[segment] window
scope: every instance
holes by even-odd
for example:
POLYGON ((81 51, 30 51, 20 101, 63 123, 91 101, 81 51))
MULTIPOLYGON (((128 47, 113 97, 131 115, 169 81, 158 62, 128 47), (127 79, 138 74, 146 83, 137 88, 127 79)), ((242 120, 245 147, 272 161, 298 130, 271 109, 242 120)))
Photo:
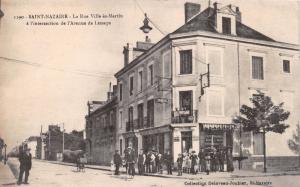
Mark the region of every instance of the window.
POLYGON ((290 61, 288 60, 283 60, 283 72, 286 73, 290 73, 290 61))
POLYGON ((225 34, 231 34, 231 19, 226 17, 222 17, 222 32, 225 34))
POLYGON ((180 91, 179 94, 179 98, 180 102, 179 103, 180 107, 180 111, 189 111, 191 112, 193 107, 192 106, 192 91, 180 91))
POLYGON ((141 93, 143 86, 143 71, 139 71, 138 76, 139 74, 138 83, 138 91, 140 91, 141 93))
POLYGON ((132 75, 130 78, 130 83, 128 84, 130 84, 129 88, 130 96, 133 95, 134 79, 132 75))
POLYGON ((252 79, 263 80, 264 78, 264 72, 263 61, 263 57, 253 56, 252 57, 252 79))
POLYGON ((121 130, 122 128, 123 124, 122 126, 123 122, 123 111, 120 111, 119 114, 119 126, 121 130))
POLYGON ((180 57, 180 74, 192 74, 192 50, 181 50, 183 51, 179 51, 180 57))
POLYGON ((223 76, 223 64, 222 59, 223 59, 222 55, 223 55, 222 49, 214 47, 209 47, 207 51, 207 62, 210 66, 210 71, 211 75, 223 76))
POLYGON ((123 151, 122 148, 122 142, 123 144, 122 139, 118 140, 120 141, 120 155, 122 156, 123 151))
POLYGON ((129 107, 128 112, 128 124, 126 129, 128 130, 126 131, 130 131, 133 130, 133 107, 131 107, 133 106, 129 107))
POLYGON ((122 96, 123 92, 122 94, 123 90, 123 85, 121 82, 119 85, 119 98, 121 102, 122 100, 123 94, 122 96))
POLYGON ((152 87, 153 83, 153 65, 149 65, 148 68, 148 85, 151 85, 152 87))
POLYGON ((144 113, 143 107, 143 103, 139 103, 141 104, 138 104, 137 111, 138 109, 138 128, 143 128, 144 118, 143 112, 144 113))
POLYGON ((208 108, 207 109, 208 115, 219 116, 223 116, 224 114, 224 107, 223 92, 220 90, 209 90, 208 95, 208 105, 207 103, 208 108))
POLYGON ((149 127, 153 127, 154 125, 154 99, 150 99, 152 100, 148 100, 147 105, 147 126, 149 127))
POLYGON ((256 155, 263 155, 263 134, 261 133, 253 133, 253 154, 256 155))

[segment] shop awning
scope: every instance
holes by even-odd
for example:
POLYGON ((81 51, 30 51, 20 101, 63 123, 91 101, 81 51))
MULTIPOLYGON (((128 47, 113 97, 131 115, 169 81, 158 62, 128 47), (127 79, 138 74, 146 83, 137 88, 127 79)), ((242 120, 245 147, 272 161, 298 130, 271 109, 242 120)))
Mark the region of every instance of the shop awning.
POLYGON ((213 123, 200 123, 200 127, 204 130, 231 130, 235 129, 235 125, 233 124, 229 124, 213 123))

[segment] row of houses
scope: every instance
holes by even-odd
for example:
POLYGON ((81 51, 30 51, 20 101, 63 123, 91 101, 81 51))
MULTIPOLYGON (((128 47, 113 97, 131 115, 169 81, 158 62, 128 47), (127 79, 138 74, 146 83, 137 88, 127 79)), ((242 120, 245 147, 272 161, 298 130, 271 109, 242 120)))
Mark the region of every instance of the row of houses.
POLYGON ((88 102, 88 115, 86 115, 86 131, 87 153, 90 163, 109 164, 115 149, 119 150, 122 156, 125 148, 131 145, 136 150, 156 150, 162 153, 170 150, 175 160, 178 153, 193 150, 199 153, 199 149, 212 146, 230 148, 234 157, 240 157, 241 149, 249 155, 243 167, 258 169, 262 167, 263 154, 262 135, 250 132, 237 133, 236 127, 232 122, 233 117, 239 113, 242 104, 250 104, 249 98, 256 94, 258 90, 270 96, 275 103, 285 102, 284 108, 292 113, 287 121, 291 126, 283 135, 267 134, 267 155, 272 161, 267 164, 277 163, 281 160, 288 161, 291 166, 296 163, 298 158, 288 149, 287 140, 292 137, 292 132, 299 120, 300 104, 296 99, 300 97, 299 74, 299 45, 279 42, 246 25, 242 20, 242 14, 238 7, 231 5, 223 6, 219 3, 215 3, 202 11, 200 4, 192 3, 186 3, 184 7, 185 11, 185 23, 179 28, 166 36, 156 43, 144 42, 137 42, 135 46, 128 44, 123 48, 124 62, 124 67, 115 74, 118 83, 108 93, 107 101, 102 102, 96 101, 88 102))

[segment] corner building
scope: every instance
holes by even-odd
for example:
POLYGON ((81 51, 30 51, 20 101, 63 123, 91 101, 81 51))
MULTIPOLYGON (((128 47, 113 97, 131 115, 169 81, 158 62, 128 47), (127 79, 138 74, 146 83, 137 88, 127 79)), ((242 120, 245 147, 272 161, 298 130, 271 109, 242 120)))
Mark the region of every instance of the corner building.
MULTIPOLYGON (((185 21, 184 25, 154 44, 147 42, 137 42, 136 47, 128 43, 124 48, 124 67, 115 74, 118 86, 118 119, 116 147, 123 154, 124 149, 130 144, 137 150, 156 150, 163 154, 169 149, 176 160, 178 153, 194 150, 198 153, 200 148, 219 146, 232 148, 233 157, 238 157, 240 153, 240 143, 236 127, 232 122, 233 115, 238 114, 242 104, 250 104, 249 98, 259 90, 272 97, 275 104, 285 101, 285 108, 291 112, 289 120, 290 128, 283 135, 267 134, 267 157, 290 159, 295 156, 288 148, 286 141, 291 137, 299 118, 296 114, 300 112, 300 103, 296 101, 300 90, 298 82, 299 78, 299 45, 279 42, 242 23, 242 14, 238 7, 232 5, 222 6, 216 3, 211 7, 201 10, 201 4, 185 3, 185 21), (208 63, 210 68, 209 87, 201 89, 200 75, 208 72, 208 63)), ((242 132, 242 151, 247 152, 248 160, 244 163, 244 168, 257 169, 262 168, 262 137, 258 134, 242 132)), ((202 84, 207 84, 208 80, 202 79, 202 84)))

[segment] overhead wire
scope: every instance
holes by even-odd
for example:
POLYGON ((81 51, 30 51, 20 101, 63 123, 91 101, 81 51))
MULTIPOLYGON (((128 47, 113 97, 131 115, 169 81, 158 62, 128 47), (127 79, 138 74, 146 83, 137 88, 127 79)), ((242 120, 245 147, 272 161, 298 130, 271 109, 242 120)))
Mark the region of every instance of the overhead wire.
POLYGON ((27 65, 32 66, 38 68, 42 68, 46 69, 51 70, 62 72, 70 73, 85 76, 95 77, 102 78, 113 78, 113 75, 109 75, 114 73, 106 72, 100 72, 98 73, 94 72, 90 72, 82 70, 77 70, 79 69, 73 70, 69 70, 61 68, 55 67, 54 67, 47 65, 39 63, 22 60, 11 58, 0 56, 0 60, 1 59, 5 60, 5 62, 9 62, 19 64, 27 65))

